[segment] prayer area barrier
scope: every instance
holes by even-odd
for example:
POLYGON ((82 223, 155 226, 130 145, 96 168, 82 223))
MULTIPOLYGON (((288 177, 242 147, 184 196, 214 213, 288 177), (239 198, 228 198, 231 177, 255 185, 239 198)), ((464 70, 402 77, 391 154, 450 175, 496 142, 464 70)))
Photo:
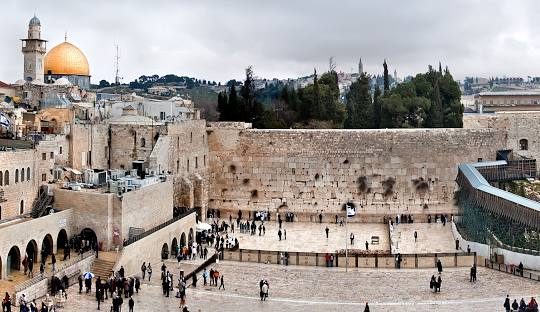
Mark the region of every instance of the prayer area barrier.
MULTIPOLYGON (((235 250, 224 250, 223 255, 223 260, 247 262, 309 266, 330 266, 326 262, 326 253, 292 252, 278 251, 258 250, 239 249, 235 250)), ((437 260, 441 261, 443 267, 469 267, 477 263, 476 252, 467 253, 461 252, 456 253, 438 253, 416 254, 401 254, 401 259, 400 268, 432 268, 436 267, 437 260)), ((333 258, 331 266, 338 267, 346 267, 346 258, 350 268, 356 267, 361 268, 397 268, 396 254, 385 253, 353 254, 349 254, 347 258, 344 253, 329 253, 333 258)))

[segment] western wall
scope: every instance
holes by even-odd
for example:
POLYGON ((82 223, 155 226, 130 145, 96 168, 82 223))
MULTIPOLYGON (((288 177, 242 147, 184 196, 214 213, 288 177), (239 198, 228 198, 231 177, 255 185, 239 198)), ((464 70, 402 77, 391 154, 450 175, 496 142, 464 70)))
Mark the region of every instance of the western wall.
POLYGON ((411 214, 423 220, 429 214, 457 212, 453 198, 456 185, 457 166, 461 163, 495 159, 497 150, 505 149, 506 133, 501 129, 453 129, 345 130, 264 130, 250 129, 246 124, 232 123, 210 124, 208 141, 210 153, 209 209, 217 209, 237 215, 238 210, 263 211, 293 211, 300 219, 308 220, 320 211, 328 217, 341 213, 343 204, 349 202, 354 203, 359 214, 354 221, 381 221, 384 215, 411 214))

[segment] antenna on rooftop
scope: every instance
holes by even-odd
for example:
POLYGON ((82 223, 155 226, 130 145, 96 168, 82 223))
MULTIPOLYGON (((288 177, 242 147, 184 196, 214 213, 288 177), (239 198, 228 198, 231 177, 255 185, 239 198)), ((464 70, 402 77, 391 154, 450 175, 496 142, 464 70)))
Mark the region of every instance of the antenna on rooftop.
POLYGON ((120 77, 119 74, 119 58, 120 60, 119 51, 119 46, 117 43, 115 46, 116 51, 115 56, 115 85, 118 86, 120 85, 120 82, 123 77, 120 77))
POLYGON ((329 70, 330 72, 335 71, 336 67, 336 63, 335 62, 334 57, 330 57, 329 60, 329 70))

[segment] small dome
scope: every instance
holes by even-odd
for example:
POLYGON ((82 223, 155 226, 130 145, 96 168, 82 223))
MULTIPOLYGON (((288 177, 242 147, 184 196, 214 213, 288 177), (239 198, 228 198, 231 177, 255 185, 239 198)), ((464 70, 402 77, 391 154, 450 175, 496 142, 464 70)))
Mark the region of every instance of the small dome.
POLYGON ((41 26, 40 21, 35 15, 30 21, 29 24, 29 26, 41 26))
POLYGON ((13 85, 20 86, 21 86, 25 84, 25 81, 21 79, 19 79, 13 83, 15 84, 13 85))
POLYGON ((66 77, 62 77, 58 79, 54 82, 54 85, 69 86, 71 86, 71 84, 67 78, 66 77))
POLYGON ((63 42, 52 49, 47 53, 44 59, 44 73, 45 75, 49 74, 49 70, 53 75, 72 75, 89 76, 89 67, 87 59, 83 52, 73 44, 67 42, 63 42))

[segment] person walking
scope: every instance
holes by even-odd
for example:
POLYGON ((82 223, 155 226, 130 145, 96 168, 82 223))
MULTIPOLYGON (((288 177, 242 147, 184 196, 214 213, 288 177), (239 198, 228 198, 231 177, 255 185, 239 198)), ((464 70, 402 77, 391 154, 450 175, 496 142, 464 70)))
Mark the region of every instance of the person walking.
POLYGON ((318 217, 319 219, 319 223, 322 223, 322 219, 323 217, 321 212, 318 217))
POLYGON ((519 307, 519 305, 516 298, 515 300, 514 298, 514 300, 511 306, 512 307, 512 311, 517 312, 519 307))
POLYGON ((56 257, 54 253, 52 253, 51 258, 52 267, 52 271, 53 273, 55 272, 56 264, 56 257))
POLYGON ((367 301, 364 309, 364 312, 370 312, 370 309, 367 301))
MULTIPOLYGON (((285 241, 287 237, 287 233, 285 228, 283 232, 284 234, 284 239, 285 241)), ((263 225, 263 229, 264 231, 264 227, 263 225)))
POLYGON ((509 295, 508 294, 504 302, 503 307, 504 307, 506 312, 510 312, 511 307, 509 295))
POLYGON ((82 292, 83 284, 83 280, 82 275, 79 275, 78 278, 79 290, 79 294, 83 293, 82 292))
POLYGON ((441 287, 442 281, 440 274, 437 279, 437 289, 439 293, 441 291, 441 287))
POLYGON ((439 258, 437 261, 437 268, 439 275, 441 274, 443 270, 441 261, 440 260, 439 258))
POLYGON ((10 295, 6 291, 5 296, 2 301, 2 306, 3 312, 11 312, 11 306, 12 304, 10 295))
POLYGON ((205 267, 203 270, 202 278, 203 276, 203 285, 206 286, 207 284, 208 272, 205 267))
POLYGON ((326 237, 328 240, 329 236, 329 228, 327 227, 325 229, 326 237))
POLYGON ((476 266, 473 264, 472 268, 471 266, 470 275, 470 282, 476 282, 476 266))
POLYGON ((369 244, 367 240, 365 243, 366 251, 370 250, 369 249, 369 244))
POLYGON ((149 262, 147 269, 146 269, 148 276, 148 281, 150 282, 151 277, 152 273, 152 268, 150 263, 149 262))
POLYGON ((147 270, 146 265, 144 261, 141 267, 142 277, 143 281, 145 278, 146 270, 146 268, 147 270))
POLYGON ((281 241, 282 236, 282 232, 280 228, 278 231, 279 242, 280 241, 281 241))
POLYGON ((351 231, 350 236, 351 245, 354 245, 354 235, 351 231))
POLYGON ((266 301, 266 299, 268 296, 269 285, 268 284, 266 281, 264 281, 261 288, 261 299, 262 301, 266 301))
POLYGON ((132 297, 130 295, 130 298, 128 302, 129 310, 129 312, 133 312, 134 310, 134 301, 132 297))
POLYGON ((417 241, 417 235, 418 237, 417 231, 414 231, 414 236, 415 244, 417 241))
POLYGON ((225 275, 221 274, 220 282, 220 286, 219 286, 218 290, 222 288, 224 289, 222 290, 225 290, 224 281, 224 276, 225 275))

